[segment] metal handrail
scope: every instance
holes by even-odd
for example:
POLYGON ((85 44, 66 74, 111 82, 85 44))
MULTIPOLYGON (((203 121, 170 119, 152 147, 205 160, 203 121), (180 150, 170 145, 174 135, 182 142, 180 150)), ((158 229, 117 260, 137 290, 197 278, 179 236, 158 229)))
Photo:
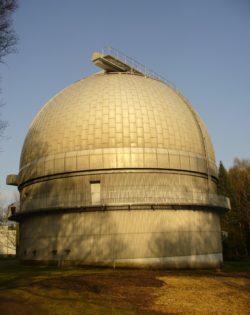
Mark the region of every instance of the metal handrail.
POLYGON ((102 54, 105 55, 110 55, 119 60, 120 60, 131 67, 132 68, 144 74, 144 75, 163 82, 169 85, 175 89, 176 90, 175 84, 165 78, 161 75, 150 69, 149 69, 144 65, 133 58, 126 55, 126 54, 119 50, 115 48, 110 46, 107 46, 102 49, 102 54))

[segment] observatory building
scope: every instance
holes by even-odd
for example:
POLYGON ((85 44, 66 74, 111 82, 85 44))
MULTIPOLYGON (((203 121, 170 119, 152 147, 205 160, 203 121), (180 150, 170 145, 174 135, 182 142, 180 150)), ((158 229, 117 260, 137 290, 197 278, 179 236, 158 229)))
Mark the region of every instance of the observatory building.
POLYGON ((112 49, 99 53, 94 53, 91 60, 103 70, 74 83, 55 95, 41 110, 34 119, 24 142, 20 162, 19 175, 8 175, 6 184, 17 185, 20 192, 20 210, 13 214, 11 218, 19 222, 20 234, 18 253, 21 260, 50 263, 67 262, 71 264, 137 267, 193 268, 218 267, 222 261, 220 217, 230 207, 228 199, 217 194, 217 172, 213 147, 205 125, 189 102, 182 94, 156 74, 147 71, 142 65, 112 49))

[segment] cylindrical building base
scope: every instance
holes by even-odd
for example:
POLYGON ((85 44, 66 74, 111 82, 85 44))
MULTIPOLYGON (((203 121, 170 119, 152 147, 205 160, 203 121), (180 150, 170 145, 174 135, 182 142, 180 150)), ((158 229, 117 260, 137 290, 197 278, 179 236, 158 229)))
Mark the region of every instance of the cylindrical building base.
POLYGON ((117 267, 140 267, 163 268, 218 268, 222 262, 220 219, 217 212, 192 210, 117 210, 115 211, 75 212, 71 213, 43 214, 23 218, 20 224, 21 237, 20 241, 19 256, 21 260, 28 261, 87 265, 99 265, 117 267))

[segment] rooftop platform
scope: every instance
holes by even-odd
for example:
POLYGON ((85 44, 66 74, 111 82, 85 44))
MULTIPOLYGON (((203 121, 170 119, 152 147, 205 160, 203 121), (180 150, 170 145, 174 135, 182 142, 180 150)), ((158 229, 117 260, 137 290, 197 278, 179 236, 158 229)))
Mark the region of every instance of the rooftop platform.
POLYGON ((148 77, 158 80, 168 84, 173 84, 167 81, 164 77, 149 69, 144 65, 132 58, 128 56, 116 49, 111 47, 107 47, 100 52, 94 52, 92 55, 92 62, 97 66, 101 68, 107 72, 116 72, 131 73, 148 77))

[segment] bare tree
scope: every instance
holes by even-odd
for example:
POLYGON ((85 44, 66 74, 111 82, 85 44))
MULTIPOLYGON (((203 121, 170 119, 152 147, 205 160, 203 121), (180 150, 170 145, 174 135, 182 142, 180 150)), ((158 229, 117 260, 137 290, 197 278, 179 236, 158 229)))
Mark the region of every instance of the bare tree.
POLYGON ((4 62, 3 61, 3 58, 7 55, 14 52, 17 41, 17 37, 12 27, 12 21, 11 17, 13 12, 16 10, 17 6, 17 0, 0 0, 0 63, 4 62))
MULTIPOLYGON (((17 37, 15 31, 13 30, 11 17, 13 13, 17 8, 17 0, 0 0, 0 63, 3 63, 4 57, 9 54, 15 52, 15 49, 17 41, 17 37)), ((2 140, 3 134, 4 131, 7 125, 7 122, 1 119, 1 111, 0 114, 0 141, 2 140)), ((0 104, 0 108, 1 106, 3 104, 0 104)))
MULTIPOLYGON (((0 143, 3 138, 3 133, 7 126, 8 125, 7 121, 1 119, 2 113, 1 115, 1 110, 0 113, 0 143)), ((2 106, 0 103, 0 111, 2 106)), ((1 147, 0 149, 1 151, 1 147)))

